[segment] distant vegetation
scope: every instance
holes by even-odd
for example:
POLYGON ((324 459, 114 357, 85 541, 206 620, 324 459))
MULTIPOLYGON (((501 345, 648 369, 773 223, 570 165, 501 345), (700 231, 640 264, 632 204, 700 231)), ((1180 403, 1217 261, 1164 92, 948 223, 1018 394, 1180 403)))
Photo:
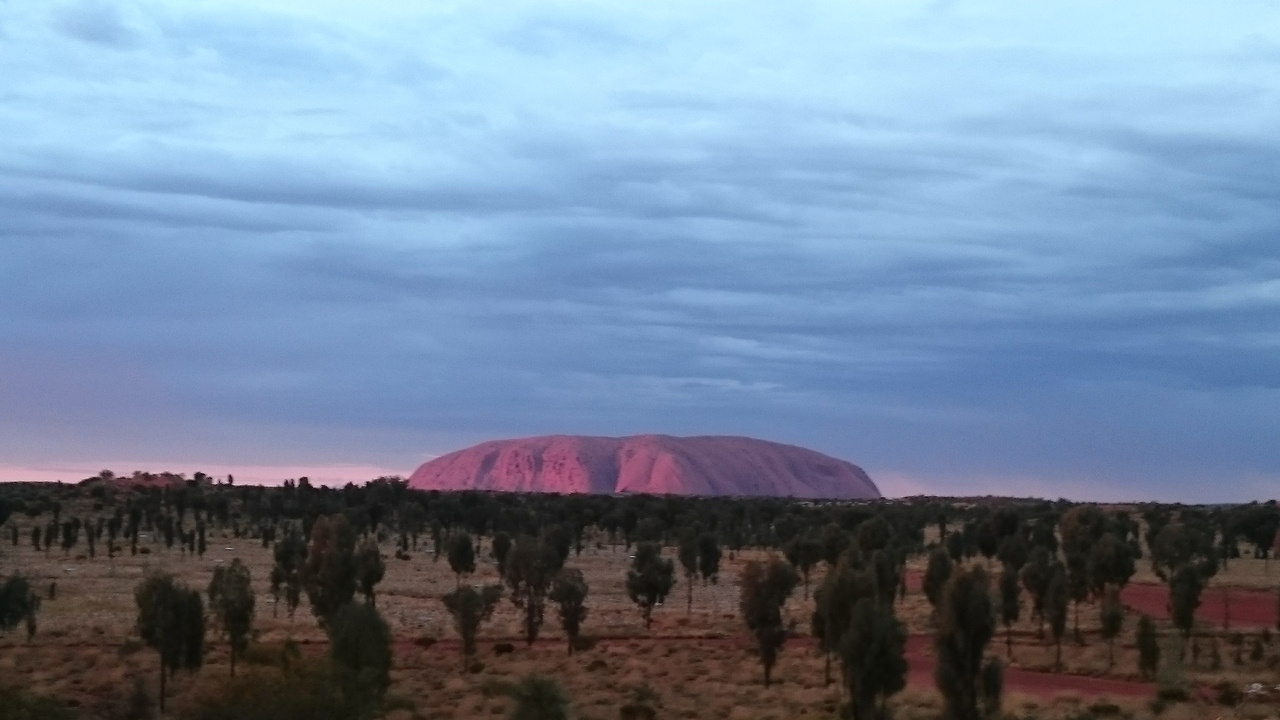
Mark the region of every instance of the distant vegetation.
MULTIPOLYGON (((254 541, 271 552, 270 595, 291 617, 303 600, 330 642, 324 657, 285 651, 237 672, 237 661, 253 650, 255 593, 249 568, 237 558, 217 568, 200 587, 188 587, 169 575, 153 573, 136 585, 137 635, 161 659, 154 697, 164 712, 169 678, 176 672, 199 673, 209 637, 228 644, 231 668, 224 680, 203 685, 196 705, 184 710, 197 718, 367 718, 386 713, 395 641, 375 602, 389 562, 381 547, 403 561, 422 551, 445 557, 455 590, 439 598, 461 641, 461 672, 477 672, 477 634, 504 597, 517 609, 527 644, 537 640, 550 602, 567 640, 567 653, 590 646, 581 630, 592 608, 591 590, 574 561, 588 542, 627 549, 624 590, 649 628, 655 613, 677 612, 663 606, 678 582, 686 582, 681 604, 692 609, 696 581, 718 583, 724 554, 766 551, 741 567, 738 617, 757 654, 766 688, 788 639, 799 632, 781 611, 790 597, 811 602, 810 630, 829 668, 836 663, 849 717, 859 720, 890 717, 889 700, 907 685, 906 632, 898 608, 907 592, 907 562, 923 562, 922 588, 931 608, 937 684, 947 717, 965 720, 998 716, 1003 700, 1003 667, 1014 658, 1012 626, 1027 616, 1061 659, 1063 641, 1088 642, 1080 627, 1081 604, 1098 603, 1100 633, 1114 665, 1114 641, 1129 631, 1141 658, 1131 672, 1154 678, 1162 666, 1160 631, 1149 616, 1129 623, 1119 595, 1143 559, 1167 585, 1178 656, 1199 653, 1195 612, 1212 577, 1244 551, 1268 559, 1276 546, 1280 514, 1274 503, 1208 508, 1149 504, 1122 510, 1057 501, 907 499, 898 501, 821 502, 768 498, 751 499, 581 495, 572 496, 419 492, 396 477, 334 489, 312 486, 305 478, 274 488, 168 475, 117 478, 106 472, 79 485, 13 484, 0 486, 0 526, 9 545, 27 544, 44 555, 83 554, 98 562, 161 551, 187 558, 204 556, 212 532, 254 541), (468 586, 478 561, 495 563, 501 584, 468 586), (811 572, 821 575, 810 593, 811 572)), ((37 633, 42 598, 56 594, 11 569, 0 575, 0 635, 37 633)), ((534 675, 501 690, 512 699, 513 718, 565 717, 571 700, 553 680, 534 675)), ((59 703, 8 687, 1 701, 34 717, 62 717, 59 703)), ((623 709, 633 717, 653 717, 652 690, 645 688, 623 709)))

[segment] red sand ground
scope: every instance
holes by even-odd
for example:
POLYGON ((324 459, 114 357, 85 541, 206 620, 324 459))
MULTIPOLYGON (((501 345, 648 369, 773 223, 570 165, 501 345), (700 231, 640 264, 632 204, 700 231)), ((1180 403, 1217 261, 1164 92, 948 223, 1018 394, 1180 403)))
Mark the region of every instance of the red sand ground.
MULTIPOLYGON (((1074 694, 1086 697, 1132 698, 1154 696, 1154 686, 1150 683, 1058 673, 1039 672, 1005 667, 1005 692, 1015 692, 1047 699, 1060 694, 1074 694)), ((905 655, 908 663, 908 685, 915 688, 930 689, 935 687, 934 673, 936 665, 932 648, 932 638, 925 636, 908 637, 905 655)), ((752 642, 745 636, 717 638, 668 636, 638 639, 648 643, 674 643, 709 646, 732 646, 735 652, 747 652, 752 642)), ((789 639, 779 660, 785 663, 787 655, 795 653, 813 653, 815 640, 810 637, 789 639)), ((504 638, 486 638, 480 641, 481 653, 487 652, 492 643, 508 642, 519 648, 525 644, 521 637, 504 638)), ((431 652, 458 653, 458 641, 449 637, 431 645, 431 652)), ((597 638, 598 647, 604 648, 615 642, 630 644, 638 640, 634 635, 615 638, 597 638)), ((537 644, 563 644, 562 639, 538 639, 537 644)), ((412 644, 407 641, 398 643, 404 650, 409 650, 412 644)))
MULTIPOLYGON (((1153 684, 1108 678, 1099 678, 1057 673, 1038 672, 1006 667, 1004 677, 1006 692, 1016 692, 1048 698, 1061 693, 1074 693, 1083 696, 1102 697, 1144 697, 1153 696, 1153 684)), ((935 687, 934 672, 936 664, 932 651, 932 639, 926 636, 914 636, 908 639, 906 652, 909 668, 908 685, 915 687, 935 687)))
POLYGON ((409 479, 410 487, 427 490, 467 490, 573 493, 633 493, 859 499, 880 498, 880 492, 861 467, 804 448, 742 437, 675 437, 660 435, 643 435, 623 438, 571 436, 548 436, 487 442, 437 458, 420 466, 409 479))
MULTIPOLYGON (((1223 626, 1224 614, 1224 604, 1229 595, 1231 627, 1252 628, 1275 627, 1277 620, 1277 602, 1275 593, 1264 590, 1240 588, 1226 588, 1212 587, 1204 591, 1196 616, 1200 621, 1219 627, 1223 626)), ((1131 609, 1149 615, 1154 619, 1165 620, 1169 618, 1168 603, 1168 589, 1166 585, 1145 583, 1131 583, 1122 590, 1122 602, 1131 609)), ((922 573, 915 571, 907 571, 907 588, 912 592, 920 592, 922 588, 922 573)))
MULTIPOLYGON (((1271 592, 1251 589, 1235 588, 1209 588, 1204 591, 1196 615, 1199 620, 1217 626, 1222 626, 1224 622, 1224 608, 1229 596, 1230 626, 1247 628, 1274 627, 1276 622, 1276 595, 1271 592)), ((1121 597, 1126 606, 1159 619, 1168 619, 1168 586, 1149 584, 1130 584, 1123 589, 1121 597)))

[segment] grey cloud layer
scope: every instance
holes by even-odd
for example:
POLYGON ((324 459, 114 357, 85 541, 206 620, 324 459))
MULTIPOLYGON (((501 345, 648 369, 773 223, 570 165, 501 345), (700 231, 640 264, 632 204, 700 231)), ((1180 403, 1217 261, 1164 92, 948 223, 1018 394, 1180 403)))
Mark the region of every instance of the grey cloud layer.
POLYGON ((491 435, 562 431, 747 433, 806 444, 955 493, 1025 478, 1133 488, 1137 495, 1208 500, 1202 479, 1213 476, 1232 498, 1252 496, 1279 474, 1276 347, 1280 347, 1280 141, 1276 141, 1280 14, 1251 5, 1153 5, 1144 30, 1117 30, 1123 12, 1106 5, 1021 8, 1012 4, 739 6, 560 7, 505 3, 426 15, 409 10, 252 4, 215 14, 178 3, 4 5, 0 8, 0 73, 10 79, 0 110, 0 396, 1 451, 24 463, 60 456, 159 456, 185 444, 227 462, 336 460, 411 465, 420 455, 491 435))

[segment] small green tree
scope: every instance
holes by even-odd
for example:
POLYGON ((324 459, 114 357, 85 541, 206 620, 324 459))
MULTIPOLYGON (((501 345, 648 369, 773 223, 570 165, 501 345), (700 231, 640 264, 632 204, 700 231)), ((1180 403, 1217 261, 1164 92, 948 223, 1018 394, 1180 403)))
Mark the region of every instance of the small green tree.
POLYGON ((248 647, 252 629, 255 600, 249 569, 236 557, 230 565, 216 567, 208 588, 211 609, 229 640, 229 652, 230 674, 234 677, 236 660, 248 647))
POLYGON ((568 653, 572 655, 578 643, 582 624, 588 613, 585 603, 589 588, 580 569, 573 568, 563 568, 558 572, 553 580, 549 595, 549 599, 556 604, 559 617, 567 639, 568 653))
POLYGON ((821 542, 823 546, 823 560, 827 563, 828 569, 834 568, 839 561, 841 556, 850 545, 851 541, 850 535, 843 530, 840 525, 833 522, 824 526, 820 533, 821 542))
POLYGON ((1124 615, 1124 609, 1120 596, 1119 587, 1115 585, 1108 585, 1104 593, 1103 601, 1100 607, 1100 619, 1101 635, 1108 643, 1108 671, 1114 666, 1114 640, 1120 633, 1123 627, 1124 615))
POLYGON ((479 588, 464 585, 443 596, 442 600, 454 623, 455 628, 462 640, 463 662, 464 671, 469 667, 476 650, 476 641, 480 625, 491 617, 496 605, 502 596, 503 590, 502 585, 490 585, 479 588))
POLYGON ((1185 640, 1189 639, 1194 628, 1195 613, 1201 602, 1201 596, 1205 583, 1200 571, 1190 564, 1185 564, 1174 569, 1169 579, 1171 619, 1175 627, 1182 631, 1185 640))
POLYGON ((1066 627, 1069 605, 1071 597, 1068 577, 1065 567, 1059 562, 1055 562, 1052 568, 1050 581, 1044 595, 1044 613, 1049 623, 1051 632, 1056 646, 1055 669, 1061 669, 1061 650, 1062 640, 1066 627))
POLYGON ((886 547, 890 540, 892 533, 892 529, 886 520, 879 514, 857 525, 856 534, 857 545, 863 553, 868 554, 881 550, 886 547))
POLYGON ((494 534, 491 545, 491 553, 496 563, 497 571, 500 576, 505 575, 506 560, 509 552, 512 546, 512 539, 510 535, 502 530, 494 534))
POLYGON ((849 626, 840 647, 844 680, 851 701, 850 709, 853 720, 887 720, 891 717, 886 708, 886 699, 905 688, 908 666, 904 656, 906 632, 895 616, 889 602, 863 598, 853 608, 849 626))
POLYGON ((319 517, 313 525, 306 557, 301 569, 302 583, 312 607, 312 611, 323 626, 329 618, 353 599, 356 589, 355 534, 344 514, 319 517))
POLYGON ((41 601, 26 578, 19 575, 14 575, 7 578, 0 586, 0 632, 8 632, 21 623, 26 623, 28 631, 28 640, 35 634, 35 620, 41 601))
POLYGON ((507 557, 504 580, 511 593, 512 602, 524 616, 523 621, 526 643, 532 645, 543 623, 546 597, 557 566, 553 552, 547 550, 537 538, 525 535, 518 538, 507 557))
POLYGON ((1080 552, 1068 552, 1066 556, 1067 590, 1074 612, 1073 632, 1077 643, 1081 645, 1085 644, 1083 635, 1080 630, 1079 621, 1080 603, 1089 597, 1091 582, 1088 565, 1088 555, 1080 552))
POLYGON ((1026 538, 1022 532, 1017 532, 1000 540, 997 552, 997 556, 1003 564, 1014 569, 1016 575, 1028 561, 1031 550, 1026 538))
POLYGON ((433 562, 437 562, 443 550, 443 533, 444 529, 442 524, 438 518, 433 518, 430 525, 429 530, 432 541, 432 552, 433 562))
POLYGON ((872 575, 854 559, 858 556, 851 552, 844 552, 834 567, 830 569, 814 592, 815 609, 811 619, 812 633, 818 640, 820 650, 824 653, 824 685, 830 684, 830 657, 841 651, 841 643, 849 627, 853 608, 863 598, 877 598, 877 589, 872 575))
POLYGON ((930 554, 923 581, 923 590, 930 604, 936 609, 942 597, 942 592, 945 585, 952 573, 953 564, 948 551, 937 549, 930 554))
POLYGON ((628 571, 626 581, 628 596, 640 608, 647 630, 651 627, 653 609, 658 604, 663 602, 675 583, 674 562, 661 556, 661 548, 655 542, 639 542, 637 546, 632 566, 628 571))
POLYGON ((392 638, 390 628, 372 604, 349 602, 332 614, 325 628, 330 638, 330 658, 340 670, 339 678, 344 687, 344 695, 352 699, 365 709, 365 716, 372 715, 389 686, 392 661, 392 638))
POLYGON ((1006 564, 1000 576, 999 585, 1001 601, 1000 610, 1001 619, 1006 629, 1007 658, 1012 659, 1012 627, 1019 619, 1021 612, 1021 591, 1017 569, 1010 565, 1006 564))
POLYGON ((765 561, 749 561, 744 568, 741 583, 740 611, 749 629, 756 638, 764 674, 765 687, 769 687, 771 680, 771 670, 776 662, 778 653, 785 642, 786 635, 781 612, 783 606, 800 580, 793 567, 781 558, 774 556, 765 561))
POLYGON ((182 669, 195 670, 202 666, 205 623, 202 603, 199 593, 179 583, 170 574, 154 573, 146 578, 135 590, 135 598, 138 608, 137 627, 144 642, 160 654, 160 684, 159 701, 160 711, 164 712, 168 674, 182 669))
POLYGON ((376 604, 375 588, 385 575, 385 564, 375 537, 370 536, 365 538, 360 544, 355 554, 355 577, 357 588, 369 604, 376 604))
POLYGON ((1135 561, 1131 546, 1114 533, 1107 533, 1091 547, 1089 558, 1089 573, 1093 592, 1098 595, 1104 595, 1109 584, 1122 588, 1128 583, 1135 571, 1135 561))
POLYGON ((686 614, 691 615, 694 580, 697 576, 698 570, 698 536, 691 530, 681 535, 678 550, 678 558, 684 573, 687 586, 687 601, 686 614))
POLYGON ((1211 533, 1206 529, 1195 524, 1179 521, 1165 524, 1151 540, 1151 560, 1153 571, 1162 579, 1172 582, 1172 575, 1183 566, 1193 566, 1203 578, 1211 577, 1217 570, 1217 552, 1211 533))
POLYGON ((455 573, 457 580, 457 587, 461 586, 462 576, 474 573, 476 568, 473 539, 467 532, 458 532, 451 535, 447 543, 447 559, 451 569, 455 573))
POLYGON ((949 720, 979 720, 985 717, 993 717, 999 711, 1001 667, 998 660, 993 658, 984 665, 985 649, 995 633, 996 619, 986 571, 980 567, 958 569, 946 583, 938 608, 938 622, 935 640, 937 663, 935 674, 936 684, 944 700, 944 716, 949 720))
MULTIPOLYGON (((800 573, 803 580, 803 596, 806 601, 809 597, 809 581, 811 569, 822 560, 823 547, 819 539, 807 533, 793 537, 791 541, 787 543, 784 549, 784 554, 786 558, 800 573)), ((862 527, 867 527, 871 521, 867 521, 862 527)))
POLYGON ((1054 559, 1050 551, 1043 546, 1037 545, 1031 552, 1028 560, 1021 570, 1020 578, 1024 587, 1032 599, 1032 614, 1038 621, 1037 637, 1042 640, 1044 636, 1045 606, 1046 595, 1054 573, 1054 559))
POLYGON ((569 699, 557 683, 552 680, 535 675, 528 675, 507 689, 506 693, 514 702, 508 720, 568 720, 569 699))
POLYGON ((275 617, 283 594, 289 616, 292 617, 301 600, 302 590, 302 568, 307 552, 307 545, 295 526, 291 524, 286 526, 284 531, 276 542, 273 552, 274 562, 270 578, 272 595, 274 600, 273 609, 273 617, 275 617))
POLYGON ((1158 633, 1155 624, 1149 616, 1143 614, 1139 619, 1135 635, 1135 642, 1139 655, 1139 671, 1144 680, 1154 677, 1159 667, 1160 656, 1161 652, 1158 633))
POLYGON ((699 572, 704 582, 709 581, 714 584, 717 580, 722 551, 716 535, 710 532, 705 532, 698 536, 698 556, 699 572))
POLYGON ((573 534, 562 524, 556 523, 543 528, 540 539, 544 547, 544 552, 548 554, 551 562, 551 571, 553 575, 558 572, 567 560, 569 554, 573 547, 573 534))
POLYGON ((870 568, 875 579, 877 590, 877 597, 880 601, 892 604, 899 587, 905 560, 894 547, 887 547, 871 552, 870 568))

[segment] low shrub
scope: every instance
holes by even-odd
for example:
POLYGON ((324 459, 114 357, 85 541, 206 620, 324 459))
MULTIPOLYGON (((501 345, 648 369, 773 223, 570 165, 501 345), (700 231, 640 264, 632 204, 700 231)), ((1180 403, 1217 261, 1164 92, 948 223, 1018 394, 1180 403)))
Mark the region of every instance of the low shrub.
POLYGON ((227 677, 213 682, 197 691, 178 715, 191 720, 355 720, 362 717, 362 707, 352 699, 344 696, 338 670, 329 661, 303 661, 288 669, 270 666, 256 665, 235 677, 227 677))
POLYGON ((245 664, 252 665, 277 667, 284 669, 298 663, 301 658, 301 649, 295 641, 287 640, 281 643, 254 643, 246 649, 241 659, 245 664))
POLYGON ((1185 702, 1189 700, 1189 694, 1185 687, 1178 686, 1174 687, 1166 687, 1160 688, 1157 692, 1157 699, 1170 703, 1185 702))
POLYGON ((382 709, 384 713, 390 713, 399 710, 403 710, 415 712, 417 708, 416 703, 413 699, 407 696, 392 693, 387 695, 384 699, 382 705, 382 709))
POLYGON ((1234 707, 1243 701, 1244 694, 1242 690, 1233 683, 1226 681, 1221 681, 1215 687, 1215 696, 1216 700, 1220 705, 1234 707))
POLYGON ((1087 709, 1090 713, 1097 717, 1111 717, 1121 715, 1122 711, 1119 706, 1110 702, 1100 701, 1090 704, 1087 709))
POLYGON ((655 720, 662 705, 660 696, 647 683, 636 687, 632 688, 628 702, 620 707, 620 720, 655 720))
POLYGON ((124 640, 119 647, 118 654, 122 657, 127 657, 145 649, 145 645, 140 639, 131 637, 124 640))
POLYGON ((64 704, 48 697, 40 696, 18 687, 0 687, 0 716, 7 720, 71 720, 75 717, 73 711, 64 704))

